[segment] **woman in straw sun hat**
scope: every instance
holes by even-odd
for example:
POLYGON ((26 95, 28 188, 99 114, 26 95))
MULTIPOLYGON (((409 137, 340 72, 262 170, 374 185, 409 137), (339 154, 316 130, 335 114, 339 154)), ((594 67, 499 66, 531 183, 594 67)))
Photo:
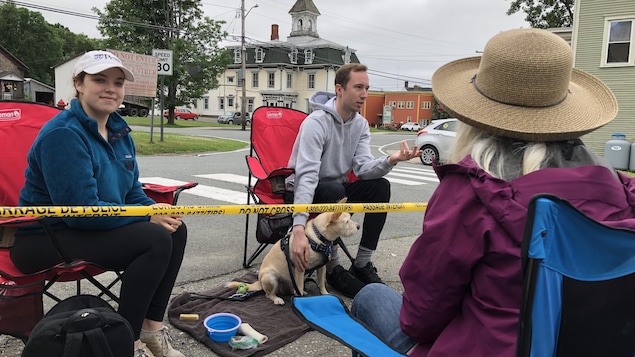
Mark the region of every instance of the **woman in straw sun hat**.
POLYGON ((532 196, 539 193, 551 193, 566 199, 595 219, 605 221, 622 220, 634 216, 629 202, 635 202, 635 182, 627 176, 617 173, 584 146, 579 137, 609 123, 617 113, 617 102, 609 88, 596 78, 572 67, 573 57, 571 47, 558 36, 541 29, 517 29, 499 33, 488 41, 482 56, 453 61, 438 69, 432 79, 433 92, 446 111, 460 120, 449 164, 434 167, 441 182, 429 201, 421 235, 414 243, 399 273, 404 289, 403 296, 384 285, 367 285, 354 299, 352 309, 354 314, 403 352, 415 356, 511 356, 515 354, 522 285, 520 247, 528 203, 532 196))

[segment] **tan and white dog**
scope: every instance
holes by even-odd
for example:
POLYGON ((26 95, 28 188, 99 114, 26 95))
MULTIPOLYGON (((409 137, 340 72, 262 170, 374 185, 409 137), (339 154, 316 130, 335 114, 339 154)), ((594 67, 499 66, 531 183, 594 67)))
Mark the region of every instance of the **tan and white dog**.
MULTIPOLYGON (((308 271, 317 267, 318 288, 321 294, 328 294, 325 284, 326 276, 326 269, 325 264, 332 248, 332 242, 339 237, 352 237, 359 229, 359 224, 351 220, 350 214, 345 212, 324 212, 306 222, 305 234, 310 241, 311 248, 309 258, 308 271)), ((249 291, 257 291, 264 290, 266 297, 273 301, 275 305, 284 305, 284 301, 276 294, 293 294, 293 290, 289 266, 293 270, 295 282, 302 296, 304 292, 304 272, 299 272, 291 265, 287 263, 287 258, 281 246, 282 240, 275 243, 263 260, 258 273, 258 281, 246 285, 249 291)), ((231 288, 237 288, 242 283, 233 281, 225 285, 231 288)), ((285 249, 290 249, 294 238, 292 233, 285 249)), ((347 198, 343 198, 339 203, 345 203, 347 198)))

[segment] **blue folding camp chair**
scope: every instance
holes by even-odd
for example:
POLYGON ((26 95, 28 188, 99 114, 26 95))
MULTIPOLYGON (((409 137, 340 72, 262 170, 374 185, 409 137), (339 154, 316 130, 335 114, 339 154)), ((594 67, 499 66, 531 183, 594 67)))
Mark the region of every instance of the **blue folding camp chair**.
POLYGON ((307 296, 303 297, 295 296, 292 298, 293 310, 298 317, 314 329, 332 338, 349 347, 360 356, 365 357, 398 357, 403 355, 399 353, 383 339, 377 335, 351 314, 351 312, 340 298, 334 295, 319 295, 317 296, 307 296))
POLYGON ((563 199, 550 195, 540 195, 533 198, 529 206, 522 250, 522 259, 524 287, 520 315, 517 357, 536 356, 544 357, 555 356, 619 356, 630 357, 635 356, 635 231, 607 226, 590 218, 563 199))

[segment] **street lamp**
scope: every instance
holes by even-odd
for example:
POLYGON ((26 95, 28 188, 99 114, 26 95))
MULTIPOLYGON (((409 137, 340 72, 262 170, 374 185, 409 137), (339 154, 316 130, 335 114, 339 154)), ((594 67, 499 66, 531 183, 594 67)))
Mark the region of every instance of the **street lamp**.
POLYGON ((258 7, 258 3, 253 6, 245 13, 245 0, 241 0, 241 62, 242 84, 241 111, 241 116, 242 120, 241 127, 244 132, 246 129, 246 55, 245 32, 245 18, 253 8, 258 7))

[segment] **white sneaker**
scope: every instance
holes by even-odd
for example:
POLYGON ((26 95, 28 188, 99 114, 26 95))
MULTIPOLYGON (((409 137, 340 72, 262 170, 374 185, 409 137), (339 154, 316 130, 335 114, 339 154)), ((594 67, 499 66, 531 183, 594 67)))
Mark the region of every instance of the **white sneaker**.
POLYGON ((142 330, 140 336, 141 342, 145 343, 147 348, 153 353, 155 357, 185 357, 182 353, 176 350, 172 347, 170 342, 171 338, 168 333, 168 329, 165 325, 162 328, 156 331, 148 331, 142 330))

